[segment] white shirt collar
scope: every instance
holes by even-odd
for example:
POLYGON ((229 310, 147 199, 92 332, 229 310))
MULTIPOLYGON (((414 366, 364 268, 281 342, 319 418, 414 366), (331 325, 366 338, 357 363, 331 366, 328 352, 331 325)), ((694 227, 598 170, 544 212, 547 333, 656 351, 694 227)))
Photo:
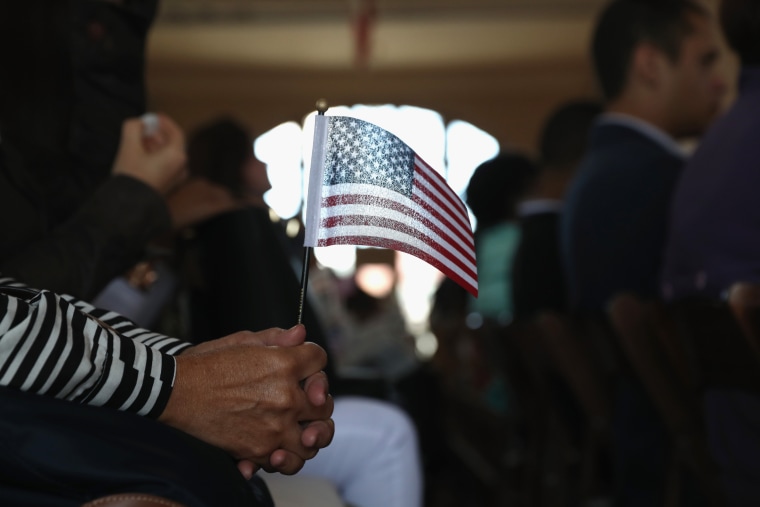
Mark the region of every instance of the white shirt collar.
POLYGON ((599 117, 598 124, 609 125, 621 125, 635 130, 658 144, 676 156, 683 159, 687 158, 687 151, 671 136, 659 128, 637 117, 621 113, 604 113, 599 117))

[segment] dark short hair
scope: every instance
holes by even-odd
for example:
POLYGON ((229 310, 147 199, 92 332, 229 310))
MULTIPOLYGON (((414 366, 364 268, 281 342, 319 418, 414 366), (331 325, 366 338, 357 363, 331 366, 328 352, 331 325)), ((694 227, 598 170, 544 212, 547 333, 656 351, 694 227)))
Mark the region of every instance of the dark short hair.
POLYGON ((593 100, 578 99, 562 103, 553 110, 546 119, 539 138, 539 161, 541 166, 545 168, 559 168, 577 164, 583 156, 587 148, 589 131, 595 120, 603 110, 602 104, 593 100))
POLYGON ((720 21, 724 34, 729 45, 738 55, 743 65, 760 65, 760 3, 756 0, 722 0, 720 10, 720 21))
POLYGON ((641 42, 648 42, 660 50, 673 62, 677 62, 680 54, 681 41, 693 31, 688 14, 709 15, 707 10, 694 0, 613 0, 602 12, 597 21, 593 35, 591 51, 594 69, 605 100, 616 99, 624 89, 634 50, 641 42))
POLYGON ((477 221, 477 228, 481 229, 498 223, 514 216, 517 201, 537 173, 536 165, 525 155, 518 153, 504 153, 482 163, 476 168, 471 177, 466 190, 466 201, 477 221))
POLYGON ((244 165, 252 154, 252 139, 247 129, 240 122, 228 117, 222 117, 202 125, 190 135, 188 143, 188 168, 190 175, 202 177, 225 187, 238 197, 244 193, 243 170, 244 165))

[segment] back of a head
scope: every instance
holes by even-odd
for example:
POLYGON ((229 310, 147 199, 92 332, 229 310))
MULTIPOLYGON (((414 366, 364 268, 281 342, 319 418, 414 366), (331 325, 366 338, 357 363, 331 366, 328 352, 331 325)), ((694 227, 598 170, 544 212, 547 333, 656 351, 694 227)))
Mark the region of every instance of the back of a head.
POLYGON ((598 18, 592 38, 591 52, 595 72, 605 100, 610 101, 618 97, 624 90, 634 51, 639 44, 645 42, 650 43, 661 51, 673 62, 678 61, 682 40, 693 31, 690 21, 690 15, 708 15, 706 8, 695 0, 612 0, 598 18))
POLYGON ((542 168, 555 169, 571 168, 577 164, 583 156, 587 147, 589 132, 595 120, 603 110, 603 106, 599 102, 590 100, 574 100, 560 105, 550 114, 544 124, 539 141, 539 161, 542 168))
POLYGON ((188 143, 188 168, 191 176, 203 177, 228 189, 237 197, 243 196, 244 190, 243 167, 252 154, 252 140, 247 130, 239 123, 233 119, 224 117, 212 121, 201 126, 190 135, 188 143))
POLYGON ((720 21, 724 34, 729 45, 738 55, 743 65, 760 65, 760 2, 756 0, 722 0, 720 10, 720 21))
POLYGON ((466 201, 477 221, 479 229, 497 224, 514 216, 517 199, 524 191, 535 176, 537 171, 534 163, 524 155, 516 153, 506 153, 481 163, 476 169, 470 179, 466 192, 466 201))

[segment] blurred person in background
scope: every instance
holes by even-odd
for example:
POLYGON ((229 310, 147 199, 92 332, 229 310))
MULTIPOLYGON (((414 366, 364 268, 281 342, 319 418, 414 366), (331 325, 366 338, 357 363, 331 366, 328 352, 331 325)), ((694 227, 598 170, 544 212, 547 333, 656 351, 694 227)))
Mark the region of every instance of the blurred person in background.
MULTIPOLYGON (((560 225, 563 261, 572 310, 604 319, 607 304, 618 292, 629 291, 643 298, 659 297, 659 278, 666 235, 671 197, 687 156, 679 141, 700 136, 718 114, 726 86, 718 66, 720 54, 719 35, 715 21, 704 5, 692 0, 655 1, 647 0, 614 0, 605 6, 596 22, 592 38, 592 64, 605 101, 605 110, 591 131, 589 148, 566 194, 560 225)), ((613 418, 613 438, 615 494, 616 505, 657 505, 663 500, 668 443, 666 429, 638 377, 624 370, 618 375, 613 418)))
POLYGON ((588 146, 588 136, 593 123, 602 111, 602 106, 599 102, 590 100, 573 100, 561 104, 553 110, 545 121, 539 140, 538 161, 538 175, 518 205, 520 239, 512 266, 513 280, 512 284, 514 313, 517 318, 530 318, 539 311, 548 309, 563 312, 568 309, 566 284, 561 259, 559 243, 559 220, 562 210, 564 194, 588 146))
MULTIPOLYGON (((722 0, 719 13, 725 39, 738 56, 741 64, 737 98, 728 111, 710 127, 686 165, 674 194, 663 272, 663 297, 668 300, 697 297, 718 301, 727 297, 730 286, 738 282, 760 283, 760 245, 756 240, 760 224, 760 214, 755 183, 760 179, 760 146, 756 140, 760 128, 760 3, 753 0, 722 0)), ((722 478, 731 506, 760 504, 760 491, 758 487, 760 419, 760 396, 745 389, 723 388, 707 390, 704 405, 710 449, 722 472, 722 478)))

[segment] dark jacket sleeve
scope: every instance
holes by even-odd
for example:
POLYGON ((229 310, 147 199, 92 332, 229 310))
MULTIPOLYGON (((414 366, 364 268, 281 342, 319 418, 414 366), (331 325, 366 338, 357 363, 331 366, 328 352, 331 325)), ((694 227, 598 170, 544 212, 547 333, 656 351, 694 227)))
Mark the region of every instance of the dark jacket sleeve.
POLYGON ((146 184, 128 176, 118 176, 107 179, 68 221, 52 231, 45 231, 37 210, 7 209, 0 203, 4 218, 15 221, 16 230, 21 230, 26 223, 30 229, 38 229, 35 238, 16 238, 6 236, 0 257, 0 270, 16 279, 23 280, 31 286, 44 288, 55 292, 71 294, 85 299, 93 296, 109 282, 139 260, 147 243, 170 227, 170 218, 163 198, 146 184))
POLYGON ((118 147, 123 120, 145 113, 146 100, 144 70, 146 36, 157 9, 157 0, 124 2, 81 1, 56 3, 42 16, 27 2, 3 3, 0 14, 0 33, 4 34, 4 65, 0 80, 0 111, 0 270, 34 286, 91 299, 110 279, 128 269, 141 254, 146 242, 169 224, 168 214, 160 197, 143 183, 124 177, 111 178, 110 172, 118 147), (15 32, 31 34, 22 58, 12 42, 15 32))

